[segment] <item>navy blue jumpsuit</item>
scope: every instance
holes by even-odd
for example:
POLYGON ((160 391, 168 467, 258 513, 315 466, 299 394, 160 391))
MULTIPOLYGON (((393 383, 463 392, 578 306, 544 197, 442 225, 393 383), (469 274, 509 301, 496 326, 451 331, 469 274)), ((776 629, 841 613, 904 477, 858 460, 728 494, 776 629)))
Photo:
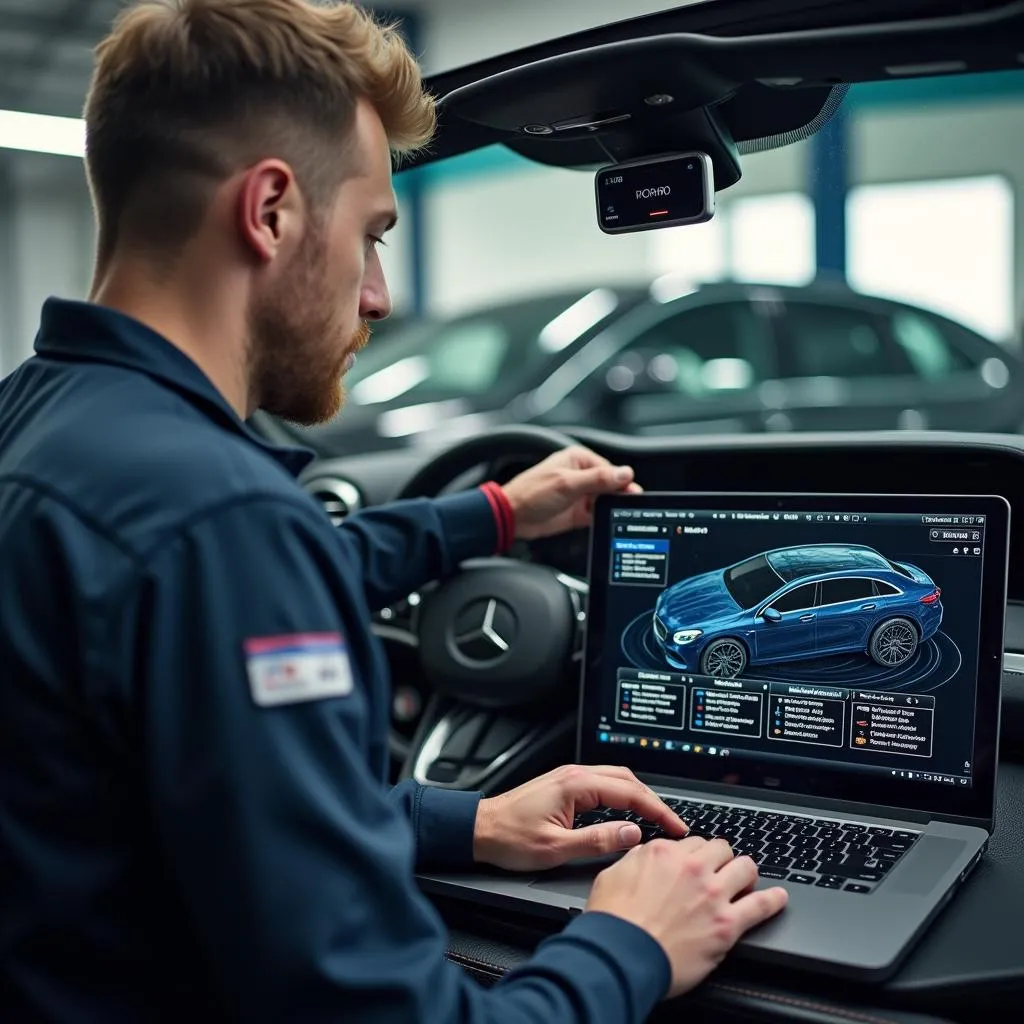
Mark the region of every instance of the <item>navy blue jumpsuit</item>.
POLYGON ((668 959, 646 932, 610 915, 587 913, 545 944, 539 957, 487 991, 445 960, 445 926, 414 884, 415 867, 468 865, 478 795, 386 783, 389 686, 385 657, 369 628, 370 612, 496 546, 498 529, 486 495, 478 491, 369 509, 336 528, 294 479, 310 454, 269 445, 251 433, 190 359, 157 334, 120 313, 83 303, 49 300, 33 357, 0 384, 0 1019, 103 1023, 194 1019, 200 1012, 250 1022, 627 1022, 642 1019, 668 988, 668 959))

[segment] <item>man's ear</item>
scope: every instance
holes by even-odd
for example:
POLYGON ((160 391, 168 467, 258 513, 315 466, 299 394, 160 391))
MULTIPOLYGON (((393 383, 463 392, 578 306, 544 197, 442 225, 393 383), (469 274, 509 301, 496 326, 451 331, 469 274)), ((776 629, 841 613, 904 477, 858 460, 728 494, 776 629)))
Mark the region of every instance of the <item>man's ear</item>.
POLYGON ((301 237, 303 205, 294 173, 287 163, 275 159, 267 159, 255 164, 244 173, 238 195, 238 221, 242 239, 246 246, 261 263, 270 262, 282 248, 287 247, 293 237, 301 237))

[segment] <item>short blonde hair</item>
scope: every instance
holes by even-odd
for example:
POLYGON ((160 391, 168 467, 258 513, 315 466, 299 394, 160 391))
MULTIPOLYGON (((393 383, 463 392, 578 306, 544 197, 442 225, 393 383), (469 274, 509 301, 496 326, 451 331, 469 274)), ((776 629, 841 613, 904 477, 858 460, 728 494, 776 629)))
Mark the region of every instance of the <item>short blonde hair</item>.
POLYGON ((345 151, 359 98, 367 98, 380 116, 394 154, 408 153, 427 144, 436 128, 434 102, 424 93, 420 69, 395 25, 378 25, 370 14, 348 2, 319 7, 305 0, 140 0, 122 12, 95 52, 95 68, 86 104, 86 165, 99 228, 98 259, 102 266, 120 244, 170 256, 198 230, 214 189, 233 173, 265 157, 276 156, 290 163, 306 199, 316 208, 333 197, 345 174, 345 151))

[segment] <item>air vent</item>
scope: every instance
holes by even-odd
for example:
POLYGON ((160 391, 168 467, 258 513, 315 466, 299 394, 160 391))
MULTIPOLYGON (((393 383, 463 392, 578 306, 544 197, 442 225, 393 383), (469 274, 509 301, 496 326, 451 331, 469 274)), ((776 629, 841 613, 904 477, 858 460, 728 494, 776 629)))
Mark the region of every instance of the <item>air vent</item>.
POLYGON ((307 480, 304 485, 308 493, 321 504, 333 524, 337 526, 349 515, 360 508, 362 501, 360 493, 353 483, 339 477, 320 477, 307 480))

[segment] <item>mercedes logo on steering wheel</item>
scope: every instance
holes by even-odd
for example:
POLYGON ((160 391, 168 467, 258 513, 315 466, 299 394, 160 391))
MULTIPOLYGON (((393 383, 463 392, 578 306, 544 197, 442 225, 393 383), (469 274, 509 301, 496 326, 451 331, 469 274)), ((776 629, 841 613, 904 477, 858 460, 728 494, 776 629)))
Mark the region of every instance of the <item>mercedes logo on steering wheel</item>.
POLYGON ((507 656, 516 637, 518 625, 514 611, 503 601, 494 597, 478 599, 465 606, 456 617, 453 630, 453 653, 457 654, 463 662, 481 665, 493 664, 507 656))

